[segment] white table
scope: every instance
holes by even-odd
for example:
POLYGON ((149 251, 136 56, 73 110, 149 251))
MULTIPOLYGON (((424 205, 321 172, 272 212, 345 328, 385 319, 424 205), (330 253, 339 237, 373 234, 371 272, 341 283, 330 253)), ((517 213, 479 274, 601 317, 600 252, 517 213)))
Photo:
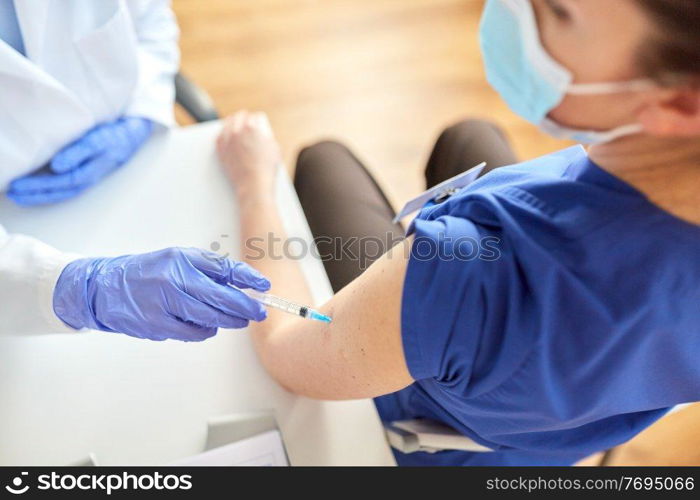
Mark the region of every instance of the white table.
MULTIPOLYGON (((98 333, 0 338, 0 465, 68 464, 94 452, 102 465, 162 464, 202 451, 206 436, 207 418, 261 409, 275 409, 292 465, 393 465, 380 423, 371 401, 334 403, 313 401, 290 395, 274 383, 260 367, 246 331, 222 331, 217 337, 201 344, 147 342, 116 334, 98 333)), ((218 122, 176 130, 154 138, 131 163, 76 200, 49 207, 21 210, 5 200, 0 202, 0 222, 11 232, 33 235, 62 250, 90 255, 114 255, 148 251, 171 246, 193 246, 207 248, 218 242, 221 252, 240 255, 235 200, 214 156, 214 139, 220 128, 218 122)), ((283 210, 289 236, 299 236, 310 242, 309 229, 287 176, 280 177, 278 201, 283 210)), ((321 302, 332 293, 321 263, 310 258, 302 264, 316 300, 321 302)))

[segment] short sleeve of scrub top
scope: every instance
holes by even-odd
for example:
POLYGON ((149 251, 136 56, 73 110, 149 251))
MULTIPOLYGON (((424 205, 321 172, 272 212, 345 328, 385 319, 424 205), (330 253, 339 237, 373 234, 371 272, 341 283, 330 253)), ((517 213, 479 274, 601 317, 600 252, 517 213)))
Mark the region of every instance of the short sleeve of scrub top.
POLYGON ((415 237, 405 279, 401 315, 403 348, 409 369, 416 383, 401 392, 375 399, 383 421, 428 418, 445 423, 495 452, 491 453, 447 452, 396 456, 403 464, 484 465, 567 464, 627 440, 665 414, 670 406, 700 398, 700 364, 692 360, 700 353, 700 311, 688 307, 689 301, 699 299, 700 265, 680 266, 678 261, 690 262, 700 247, 700 229, 663 213, 633 188, 594 165, 579 146, 527 163, 496 170, 444 203, 422 210, 407 232, 415 237), (677 377, 693 381, 679 386, 677 377))

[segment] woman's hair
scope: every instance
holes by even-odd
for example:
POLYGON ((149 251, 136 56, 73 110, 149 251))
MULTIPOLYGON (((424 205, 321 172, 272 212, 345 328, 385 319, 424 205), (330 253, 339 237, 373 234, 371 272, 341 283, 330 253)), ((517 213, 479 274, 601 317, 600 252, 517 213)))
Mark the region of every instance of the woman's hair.
POLYGON ((661 81, 674 81, 681 77, 689 78, 693 81, 700 80, 700 0, 637 0, 658 27, 657 35, 645 44, 640 54, 640 61, 642 68, 648 75, 661 81))

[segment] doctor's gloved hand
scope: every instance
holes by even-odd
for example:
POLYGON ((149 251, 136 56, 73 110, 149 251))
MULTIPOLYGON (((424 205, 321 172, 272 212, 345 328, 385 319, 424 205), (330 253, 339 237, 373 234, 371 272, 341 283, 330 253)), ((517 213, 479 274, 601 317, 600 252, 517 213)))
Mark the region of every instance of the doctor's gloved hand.
POLYGON ((19 205, 28 206, 54 203, 73 198, 100 181, 128 161, 151 135, 154 124, 148 119, 137 117, 124 117, 115 121, 98 125, 89 131, 84 136, 67 146, 56 154, 51 161, 48 169, 14 180, 10 185, 7 196, 19 205))
POLYGON ((78 260, 68 264, 59 278, 53 294, 54 313, 66 324, 76 329, 87 328, 111 332, 119 332, 135 337, 159 341, 169 339, 191 342, 203 341, 215 335, 219 327, 234 329, 246 327, 250 321, 263 321, 266 317, 266 311, 262 305, 242 292, 227 285, 264 291, 270 288, 270 282, 254 269, 243 263, 235 262, 210 252, 192 248, 171 248, 151 253, 110 258, 91 258, 78 260))

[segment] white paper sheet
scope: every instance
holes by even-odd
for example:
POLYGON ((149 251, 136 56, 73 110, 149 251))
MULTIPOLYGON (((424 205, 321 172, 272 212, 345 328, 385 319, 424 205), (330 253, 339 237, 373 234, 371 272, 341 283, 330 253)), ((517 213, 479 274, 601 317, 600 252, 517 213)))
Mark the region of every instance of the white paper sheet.
POLYGON ((280 432, 275 430, 268 432, 218 448, 213 449, 197 455, 180 460, 171 465, 177 466, 261 466, 265 467, 282 466, 289 466, 280 432))

